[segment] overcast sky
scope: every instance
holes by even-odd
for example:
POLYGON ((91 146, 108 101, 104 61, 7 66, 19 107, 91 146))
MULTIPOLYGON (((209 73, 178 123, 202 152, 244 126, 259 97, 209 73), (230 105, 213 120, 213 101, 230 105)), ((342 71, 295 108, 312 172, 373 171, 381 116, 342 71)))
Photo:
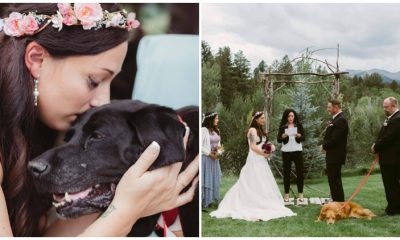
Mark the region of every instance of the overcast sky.
MULTIPOLYGON (((280 60, 286 53, 291 58, 298 56, 301 51, 308 47, 315 49, 333 47, 340 43, 340 53, 339 66, 341 70, 350 69, 364 70, 378 68, 393 72, 400 71, 400 4, 239 4, 235 3, 229 4, 207 4, 202 4, 202 39, 207 41, 215 53, 219 47, 229 46, 234 53, 241 49, 251 62, 253 69, 263 59, 270 65, 274 59, 280 60)), ((325 59, 334 64, 336 60, 336 50, 327 50, 319 53, 319 58, 325 59)))

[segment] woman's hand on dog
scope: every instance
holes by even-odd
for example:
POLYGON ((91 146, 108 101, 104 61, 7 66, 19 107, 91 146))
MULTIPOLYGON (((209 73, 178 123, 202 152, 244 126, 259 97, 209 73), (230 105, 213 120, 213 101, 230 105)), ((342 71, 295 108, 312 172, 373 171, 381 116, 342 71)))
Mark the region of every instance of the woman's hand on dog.
POLYGON ((139 159, 123 176, 117 187, 116 194, 125 195, 127 204, 132 207, 132 201, 138 208, 138 202, 140 202, 140 217, 148 216, 181 206, 191 201, 194 196, 198 180, 197 176, 199 168, 199 156, 196 157, 183 172, 179 173, 182 166, 181 162, 150 171, 148 169, 156 159, 160 149, 158 144, 154 143, 157 147, 151 146, 143 153, 139 159), (192 185, 189 190, 181 194, 182 190, 192 182, 192 185), (137 198, 137 202, 133 200, 137 198), (148 150, 154 148, 153 150, 148 150))
POLYGON ((120 226, 113 233, 111 229, 101 235, 116 236, 123 236, 129 233, 134 223, 140 218, 172 209, 183 205, 191 201, 194 196, 198 181, 199 157, 197 156, 183 172, 179 173, 181 169, 182 163, 177 163, 154 170, 148 172, 148 169, 157 158, 160 151, 160 146, 154 141, 142 154, 135 164, 128 169, 119 182, 116 191, 114 199, 105 213, 93 224, 87 229, 83 235, 90 235, 91 229, 94 229, 94 225, 99 224, 95 229, 99 229, 107 223, 113 222, 112 226, 120 226), (186 192, 181 193, 183 189, 192 182, 191 186, 186 192), (111 221, 105 221, 108 217, 111 221))

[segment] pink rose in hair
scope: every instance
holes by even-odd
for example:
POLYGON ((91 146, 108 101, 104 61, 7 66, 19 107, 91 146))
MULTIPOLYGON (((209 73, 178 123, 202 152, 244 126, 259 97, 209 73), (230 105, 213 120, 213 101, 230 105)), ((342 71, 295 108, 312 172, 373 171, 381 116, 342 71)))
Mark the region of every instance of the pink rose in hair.
POLYGON ((59 10, 62 15, 66 15, 70 13, 70 11, 72 11, 71 5, 68 3, 58 3, 57 5, 59 10))
POLYGON ((74 8, 75 15, 78 20, 80 20, 81 23, 83 27, 83 29, 88 30, 96 26, 96 22, 101 20, 103 17, 103 12, 100 4, 98 3, 75 3, 74 8))
POLYGON ((67 14, 63 16, 63 23, 68 26, 71 26, 77 24, 77 19, 74 15, 72 11, 67 14))
POLYGON ((137 20, 136 19, 136 14, 132 12, 128 14, 127 19, 127 23, 128 31, 134 28, 138 28, 140 26, 140 22, 137 20))
POLYGON ((37 22, 35 18, 32 14, 32 13, 27 14, 29 15, 24 16, 22 22, 22 26, 23 30, 26 35, 33 35, 35 31, 39 29, 38 23, 37 22))
POLYGON ((5 19, 4 25, 3 29, 5 34, 9 36, 13 36, 18 37, 23 35, 24 34, 24 30, 22 24, 23 17, 22 14, 16 12, 12 12, 9 16, 9 17, 5 19))
POLYGON ((57 5, 62 16, 63 21, 62 21, 65 25, 70 26, 77 24, 78 21, 72 8, 70 4, 68 3, 58 3, 57 5))

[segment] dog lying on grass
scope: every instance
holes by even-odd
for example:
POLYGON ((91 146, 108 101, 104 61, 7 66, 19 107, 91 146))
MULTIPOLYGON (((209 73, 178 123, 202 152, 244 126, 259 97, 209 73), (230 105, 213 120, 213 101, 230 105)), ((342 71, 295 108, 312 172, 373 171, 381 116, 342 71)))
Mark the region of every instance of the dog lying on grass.
POLYGON ((327 224, 334 224, 336 220, 337 221, 343 219, 350 218, 348 217, 359 218, 365 218, 369 220, 376 216, 371 210, 363 208, 358 204, 353 202, 349 202, 344 208, 342 208, 343 204, 346 204, 343 202, 331 202, 322 206, 319 217, 315 222, 319 222, 325 220, 327 224))

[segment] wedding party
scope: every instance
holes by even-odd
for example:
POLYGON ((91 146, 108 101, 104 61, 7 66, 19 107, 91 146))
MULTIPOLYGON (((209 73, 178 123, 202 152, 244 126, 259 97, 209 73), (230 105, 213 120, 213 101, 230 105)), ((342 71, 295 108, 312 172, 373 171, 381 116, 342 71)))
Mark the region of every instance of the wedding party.
MULTIPOLYGON (((351 237, 400 236, 396 223, 400 218, 400 152, 398 147, 400 142, 399 82, 394 73, 399 71, 395 64, 390 64, 383 53, 377 54, 363 47, 364 42, 380 45, 375 32, 363 32, 355 39, 350 39, 345 36, 333 35, 337 29, 329 17, 311 13, 331 11, 330 16, 339 13, 344 5, 352 11, 352 15, 346 15, 338 21, 345 27, 342 31, 347 31, 347 23, 367 12, 374 11, 376 19, 373 24, 388 30, 394 27, 391 17, 385 17, 398 5, 386 4, 377 6, 354 4, 210 4, 204 4, 202 32, 202 91, 201 180, 202 236, 271 237, 351 237), (234 20, 239 14, 244 20, 240 23, 234 20), (371 56, 367 61, 361 54, 371 56), (307 26, 300 30, 297 26, 307 26), (313 17, 321 21, 312 21, 313 17), (308 28, 316 30, 311 33, 308 28)), ((400 59, 400 55, 391 56, 400 59)))

